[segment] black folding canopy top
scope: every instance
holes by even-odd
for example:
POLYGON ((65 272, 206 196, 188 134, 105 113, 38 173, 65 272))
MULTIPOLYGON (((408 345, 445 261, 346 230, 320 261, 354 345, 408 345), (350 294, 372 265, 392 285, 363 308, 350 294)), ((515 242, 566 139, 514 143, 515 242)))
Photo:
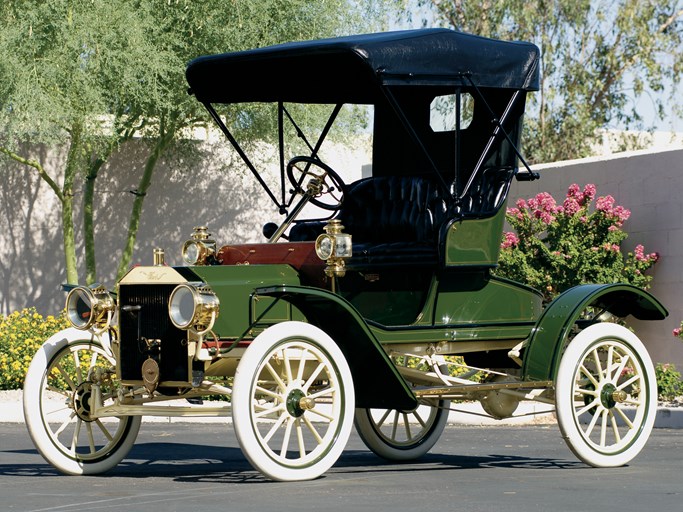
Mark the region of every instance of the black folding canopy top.
POLYGON ((264 102, 343 103, 376 103, 380 85, 465 85, 464 76, 468 77, 467 82, 482 88, 498 88, 529 91, 538 90, 539 82, 538 67, 539 49, 531 43, 499 41, 445 29, 423 29, 372 34, 290 43, 244 51, 199 57, 189 63, 186 74, 191 90, 202 103, 264 102))

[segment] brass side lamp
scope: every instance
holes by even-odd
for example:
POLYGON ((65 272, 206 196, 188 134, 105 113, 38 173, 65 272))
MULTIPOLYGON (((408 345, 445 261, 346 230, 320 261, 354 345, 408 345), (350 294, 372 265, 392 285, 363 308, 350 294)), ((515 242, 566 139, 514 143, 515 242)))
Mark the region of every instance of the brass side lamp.
POLYGON ((325 274, 329 277, 333 278, 338 277, 342 277, 346 274, 345 260, 352 256, 352 235, 341 232, 344 228, 339 219, 332 219, 328 223, 324 228, 325 233, 318 236, 315 243, 316 254, 321 260, 325 260, 327 264, 325 270, 325 274))
POLYGON ((207 227, 203 226, 199 226, 194 228, 191 239, 186 241, 182 248, 182 257, 186 264, 191 265, 205 265, 210 264, 211 259, 213 259, 216 253, 216 244, 215 240, 211 239, 207 227))

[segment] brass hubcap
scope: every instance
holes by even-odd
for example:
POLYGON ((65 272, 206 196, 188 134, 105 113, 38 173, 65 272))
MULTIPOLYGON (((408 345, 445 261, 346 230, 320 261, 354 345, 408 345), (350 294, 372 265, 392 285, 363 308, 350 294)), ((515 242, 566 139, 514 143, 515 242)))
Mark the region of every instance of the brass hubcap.
POLYGON ((307 410, 311 410, 316 406, 315 399, 307 397, 304 392, 298 389, 295 389, 289 393, 286 403, 287 409, 291 416, 298 418, 302 416, 307 410))
POLYGON ((622 403, 626 401, 627 397, 628 396, 626 392, 622 390, 617 390, 619 391, 615 391, 612 395, 612 399, 617 403, 622 403))

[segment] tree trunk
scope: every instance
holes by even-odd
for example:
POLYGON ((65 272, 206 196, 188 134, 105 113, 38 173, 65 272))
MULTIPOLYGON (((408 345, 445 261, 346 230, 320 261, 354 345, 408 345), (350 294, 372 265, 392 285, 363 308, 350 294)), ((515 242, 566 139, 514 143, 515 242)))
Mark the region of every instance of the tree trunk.
POLYGON ((84 245, 86 272, 86 283, 89 285, 97 282, 96 261, 94 230, 94 194, 95 182, 97 175, 97 170, 91 168, 86 177, 84 188, 83 205, 83 223, 84 245))

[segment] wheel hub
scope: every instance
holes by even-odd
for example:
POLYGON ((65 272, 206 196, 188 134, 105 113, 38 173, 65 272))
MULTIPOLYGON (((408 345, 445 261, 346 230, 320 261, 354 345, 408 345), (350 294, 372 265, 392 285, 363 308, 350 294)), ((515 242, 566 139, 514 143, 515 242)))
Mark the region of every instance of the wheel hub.
POLYGON ((83 382, 78 386, 74 392, 72 402, 73 400, 73 407, 76 414, 82 420, 89 422, 93 421, 90 415, 90 400, 92 393, 91 382, 83 382))
POLYGON ((601 400, 602 404, 605 408, 610 409, 614 407, 618 401, 624 401, 622 400, 617 400, 617 398, 621 398, 621 394, 624 393, 623 391, 618 391, 615 386, 611 383, 607 383, 602 387, 600 395, 601 400))
POLYGON ((312 410, 315 406, 315 399, 307 397, 303 391, 299 389, 294 389, 288 394, 286 402, 287 409, 290 415, 296 418, 300 417, 308 410, 312 410))

